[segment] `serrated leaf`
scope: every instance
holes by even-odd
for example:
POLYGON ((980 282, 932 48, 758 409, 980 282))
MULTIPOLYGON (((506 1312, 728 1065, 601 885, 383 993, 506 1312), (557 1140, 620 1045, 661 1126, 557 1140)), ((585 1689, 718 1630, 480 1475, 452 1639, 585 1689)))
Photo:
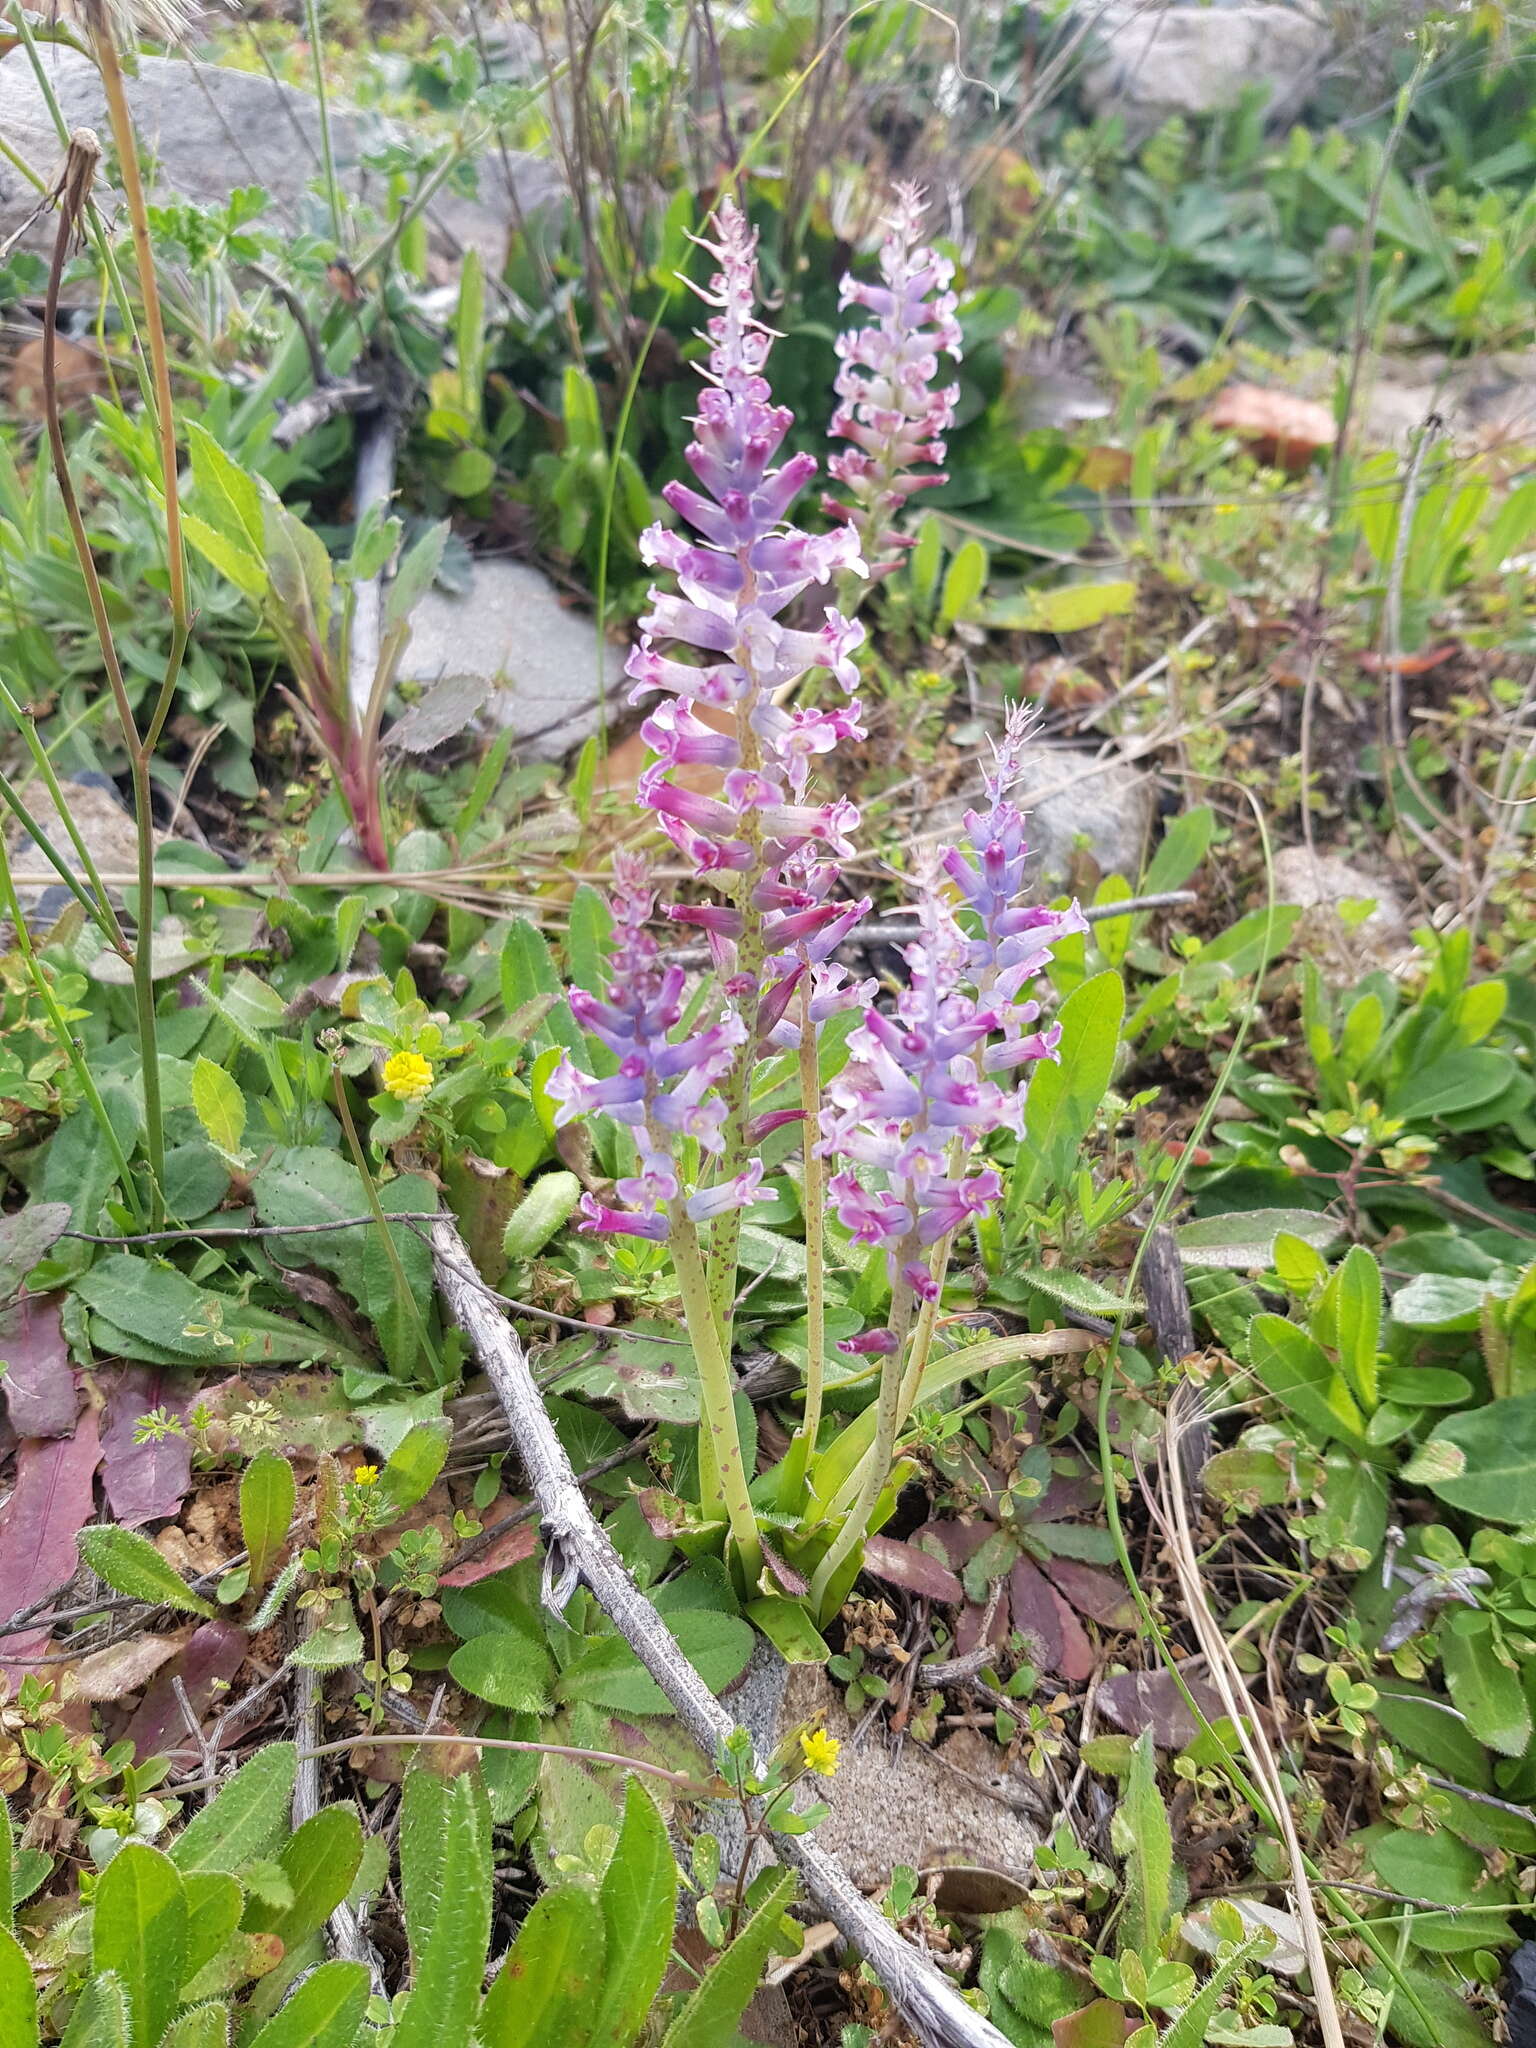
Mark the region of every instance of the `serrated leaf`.
POLYGON ((256 1587, 262 1586, 277 1555, 286 1540, 296 1501, 296 1480, 291 1464, 273 1451, 262 1451, 250 1462, 241 1478, 239 1504, 242 1533, 249 1556, 250 1583, 256 1587))
POLYGON ((667 2031, 662 2048, 713 2048, 730 2039, 755 1991, 769 1954, 773 1951, 783 1914, 794 1894, 794 1875, 784 1872, 729 1946, 716 1958, 667 2031))
POLYGON ((1173 1844, 1170 1822, 1157 1782, 1156 1756, 1151 1731, 1144 1731, 1134 1743, 1123 1801, 1115 1816, 1116 1844, 1124 1854, 1126 1883, 1124 1943, 1149 1964, 1159 1954, 1163 1933, 1172 1909, 1173 1844))
POLYGON ((266 1857, 287 1832, 289 1811, 297 1770, 297 1750, 290 1742, 268 1743, 241 1767, 208 1805, 189 1820, 170 1848, 171 1861, 185 1874, 209 1870, 238 1873, 244 1865, 266 1857))
POLYGON ((634 1776, 627 1781, 623 1824, 600 1888, 599 1901, 606 1931, 607 1963, 594 2036, 597 2041, 630 2042, 638 2030, 659 1987, 668 1962, 676 1909, 677 1873, 665 1825, 653 1800, 634 1776))
POLYGON ((158 2043, 177 2008, 180 1987, 185 1977, 187 1911, 183 1877, 168 1857, 142 1843, 128 1841, 119 1850, 97 1881, 92 1917, 92 1964, 95 1971, 112 1970, 120 1979, 127 1996, 134 2040, 158 2043))
POLYGON ((323 1963, 310 1974, 281 2008, 248 2043, 248 2048, 354 2048, 369 1995, 368 1971, 362 1964, 337 1960, 323 1963))
POLYGON ((246 1122, 246 1104, 243 1092, 228 1070, 205 1056, 199 1056, 193 1067, 191 1086, 192 1104, 205 1133, 216 1150, 227 1157, 238 1156, 246 1122))
POLYGON ((482 2048, 586 2048, 597 2012, 597 1994, 606 1972, 606 1939, 603 1916, 595 1893, 575 1883, 544 1891, 526 1916, 515 1943, 485 1998, 478 2029, 482 2048))
POLYGON ((402 2014, 397 2017, 391 2048, 454 2048, 466 2041, 478 2004, 490 1932, 492 1892, 491 1819, 484 1788, 476 1773, 464 1773, 452 1781, 442 1806, 442 1845, 435 1878, 441 1908, 433 1915, 426 1939, 407 1921, 414 1962, 413 1987, 402 2014))
POLYGON ((216 1611, 212 1604, 195 1593, 143 1533, 113 1524, 96 1524, 80 1530, 77 1540, 81 1560, 116 1592, 130 1598, 213 1618, 216 1611))

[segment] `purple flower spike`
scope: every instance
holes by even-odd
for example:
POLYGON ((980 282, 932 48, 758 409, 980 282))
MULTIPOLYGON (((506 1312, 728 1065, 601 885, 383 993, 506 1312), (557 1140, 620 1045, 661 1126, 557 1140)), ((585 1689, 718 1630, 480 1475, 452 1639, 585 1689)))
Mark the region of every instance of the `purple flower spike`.
MULTIPOLYGON (((853 502, 851 506, 827 499, 828 510, 851 522, 868 557, 903 544, 903 537, 889 531, 890 523, 914 492, 944 482, 945 436, 953 422, 959 385, 935 388, 941 353, 959 364, 962 343, 951 282, 954 266, 921 243, 925 197, 917 185, 900 186, 879 261, 883 282, 876 286, 846 275, 841 286, 841 305, 862 307, 876 316, 873 326, 846 330, 835 344, 842 363, 834 385, 840 402, 829 431, 854 445, 831 459, 828 468, 853 502)), ((877 576, 894 567, 894 557, 875 566, 877 576)))
MULTIPOLYGON (((859 704, 788 710, 782 701, 811 670, 824 670, 847 692, 858 684, 854 656, 863 628, 824 605, 819 625, 785 623, 790 608, 812 585, 829 586, 840 574, 864 575, 857 534, 847 525, 817 537, 788 524, 794 503, 816 472, 814 458, 797 454, 774 466, 793 416, 773 403, 764 372, 774 336, 755 313, 756 236, 734 199, 726 198, 715 217, 716 240, 702 243, 717 260, 717 273, 699 294, 708 308, 706 381, 686 458, 700 488, 674 482, 663 495, 695 532, 694 541, 658 524, 641 536, 643 558, 677 577, 678 595, 653 589, 639 644, 628 660, 633 702, 663 692, 642 731, 660 759, 641 779, 639 794, 685 859, 740 905, 742 875, 769 876, 800 850, 823 848, 847 857, 858 812, 848 804, 806 801, 813 761, 846 739, 863 737, 859 704), (722 797, 708 797, 680 785, 675 771, 701 765, 722 771, 722 797), (722 733, 695 713, 696 703, 733 713, 732 726, 722 733), (665 641, 704 657, 698 664, 659 651, 665 641)), ((729 975, 736 949, 750 934, 743 915, 707 924, 719 964, 729 975)), ((774 950, 773 933, 763 932, 763 950, 774 950)))

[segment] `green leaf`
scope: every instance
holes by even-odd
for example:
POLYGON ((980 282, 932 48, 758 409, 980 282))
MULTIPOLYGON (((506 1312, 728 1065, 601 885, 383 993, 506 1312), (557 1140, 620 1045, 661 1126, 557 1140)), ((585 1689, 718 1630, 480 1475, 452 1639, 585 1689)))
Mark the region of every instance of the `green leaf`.
POLYGON ((1460 1988, 1420 1967, 1395 1961, 1390 1965, 1376 1965, 1364 1974, 1374 1990, 1391 1998, 1391 2035, 1406 2048, 1491 2048, 1491 2035, 1469 2007, 1460 1988), (1402 1988, 1404 1983, 1428 2016, 1428 2026, 1402 1988))
POLYGON ((247 1466, 240 1483, 239 1504, 243 1539, 249 1555, 250 1584, 259 1588, 264 1584, 288 1534, 296 1499, 296 1479, 290 1462, 273 1451, 261 1451, 247 1466))
POLYGON ((1001 630, 1020 630, 1062 634, 1084 631, 1108 619, 1128 614, 1134 606, 1136 585, 1128 581, 1064 584, 1048 590, 1027 590, 984 607, 978 616, 981 624, 1001 630))
MULTIPOLYGON (((563 1701, 583 1700, 618 1714, 663 1714, 672 1711, 665 1695, 622 1638, 615 1634, 590 1639, 559 1675, 556 1694, 563 1701)), ((729 1614, 705 1610, 670 1612, 666 1621, 683 1652, 711 1692, 718 1694, 740 1676, 751 1656, 753 1637, 749 1624, 729 1614)))
POLYGON ((1340 1229, 1330 1218, 1307 1210, 1281 1208, 1249 1210, 1200 1218, 1177 1227, 1175 1232, 1182 1261, 1186 1266, 1211 1269, 1254 1270, 1273 1266, 1281 1255, 1280 1238, 1289 1236, 1318 1251, 1338 1237, 1340 1229))
POLYGON ((1445 1617, 1437 1631, 1443 1669, 1452 1700, 1479 1741, 1503 1756, 1522 1757, 1530 1749, 1533 1713, 1518 1671, 1498 1655, 1489 1614, 1467 1612, 1445 1617))
POLYGON ((16 1898, 14 1829, 8 1803, 4 1798, 0 1798, 0 1929, 8 1930, 14 1927, 16 1898))
POLYGON ((407 624, 416 605, 435 581, 442 559, 449 532, 449 522, 441 521, 429 529, 406 551, 386 592, 385 607, 385 623, 388 630, 393 631, 407 624))
POLYGON ((230 2013, 227 2004, 208 2002, 192 2007, 176 2021, 163 2039, 160 2048, 228 2048, 230 2033, 230 2013))
POLYGON ((61 2043, 61 2048, 131 2048, 130 2017, 127 1999, 120 1979, 113 1972, 95 1972, 86 1980, 61 2043))
POLYGON ((1536 1520, 1536 1392, 1490 1403, 1437 1421, 1434 1432, 1419 1454, 1445 1452, 1442 1474, 1425 1479, 1429 1489, 1448 1504, 1482 1519, 1518 1525, 1536 1520))
POLYGON ((1083 1314, 1112 1319, 1126 1312, 1128 1301, 1089 1276, 1069 1267, 1018 1266, 1010 1270, 1009 1279, 1044 1294, 1050 1299, 1083 1314))
POLYGON ((1420 1271, 1392 1297, 1391 1318, 1399 1327, 1436 1332, 1466 1332, 1478 1328, 1483 1303, 1489 1291, 1485 1279, 1420 1271))
POLYGON ((986 584, 988 569, 987 551, 978 540, 970 538, 954 554, 944 579, 939 610, 940 626, 945 629, 970 615, 986 584))
POLYGON ((0 2040, 9 2048, 38 2048, 40 2033, 36 1994, 30 1960, 13 1934, 6 1928, 0 1930, 0 2040))
POLYGON ((79 1530, 77 1542, 82 1561, 116 1592, 127 1597, 210 1617, 217 1613, 214 1606, 194 1592, 142 1532, 102 1523, 79 1530))
POLYGON ((119 1850, 97 1881, 92 1918, 92 1963, 94 1971, 114 1970, 125 1988, 135 2041, 158 2043, 177 2008, 180 1986, 184 1980, 187 1937, 187 1908, 182 1876, 167 1857, 146 1845, 129 1840, 119 1850))
POLYGON ((18 1293, 28 1274, 47 1254, 71 1225, 71 1209, 67 1203, 33 1201, 0 1219, 0 1301, 8 1301, 18 1293))
POLYGON ((556 1171, 542 1174, 534 1182, 508 1220, 503 1237, 503 1253, 510 1262, 526 1261, 537 1256, 570 1219, 580 1199, 581 1183, 573 1173, 556 1171))
POLYGON ((525 1918, 516 1941, 484 2000, 478 2034, 484 2048, 587 2048, 596 2016, 598 1990, 606 1975, 606 1939, 602 1912, 595 1894, 574 1882, 543 1892, 525 1918))
POLYGON ((1365 1446, 1364 1421, 1353 1399, 1326 1353, 1306 1331, 1274 1314, 1256 1316, 1249 1332, 1249 1359, 1260 1386, 1301 1421, 1316 1442, 1341 1439, 1362 1450, 1365 1446))
POLYGON ((554 1664, 543 1638, 509 1629, 475 1636, 455 1650, 447 1668, 456 1683, 474 1696, 502 1708, 515 1711, 548 1712, 554 1664))
POLYGON ((633 1775, 627 1780, 624 1816, 615 1848, 601 1884, 599 1901, 606 1932, 607 1963, 594 2036, 597 2042, 629 2043, 637 2033, 658 1990, 669 1959, 676 1909, 677 1873, 664 1822, 655 1803, 633 1775))
POLYGON ((241 1887, 233 1877, 223 1872, 201 1871, 183 1877, 187 1915, 187 1938, 183 1990, 224 1948, 239 1927, 245 1901, 241 1887))
POLYGON ((368 1972, 363 1964, 339 1961, 322 1962, 250 2041, 247 2048, 355 2048, 369 1993, 368 1972))
POLYGON ((198 1287, 174 1268, 126 1254, 112 1254, 101 1259, 75 1283, 75 1293, 116 1330, 151 1347, 147 1354, 134 1350, 127 1355, 147 1355, 151 1362, 162 1362, 162 1353, 227 1373, 242 1366, 334 1358, 340 1348, 334 1338, 239 1302, 236 1298, 198 1287))
POLYGON ((571 983, 589 993, 601 997, 606 990, 608 953, 613 921, 611 912, 603 895, 588 883, 581 883, 573 894, 569 908, 565 948, 565 957, 571 983))
POLYGON ((364 1652, 362 1635, 350 1599, 333 1604, 323 1621, 317 1621, 290 1655, 290 1661, 311 1669, 329 1671, 360 1661, 364 1652))
POLYGON ((413 1506, 423 1498, 436 1480, 446 1460, 452 1427, 444 1420, 417 1423, 410 1428, 387 1460, 379 1481, 380 1489, 401 1509, 413 1506))
POLYGON ((259 602, 267 595, 270 579, 262 561, 192 512, 184 512, 182 522, 186 537, 226 580, 247 597, 259 602))
POLYGON ((794 1894, 794 1874, 785 1871, 729 1946, 716 1958, 665 2034, 661 2048, 716 2048, 731 2037, 756 1990, 765 1965, 777 1939, 783 1915, 794 1894))
POLYGON ((1162 2037, 1160 2048, 1203 2048, 1207 2040, 1207 2031, 1229 1984, 1239 1971, 1270 1945, 1267 1935, 1248 1943, 1219 1965, 1189 2003, 1174 2018, 1162 2037))
POLYGON ((1208 805, 1201 805, 1184 812, 1170 822, 1162 840, 1141 878, 1138 893, 1154 894, 1181 889, 1199 867, 1209 848, 1216 821, 1214 809, 1208 805))
POLYGON ((1059 1062, 1043 1062, 1031 1073, 1025 1103, 1025 1134, 1015 1168, 1009 1199, 1010 1215, 1020 1204, 1040 1200, 1049 1190, 1065 1184, 1084 1139, 1092 1129, 1113 1076, 1124 1017, 1125 997, 1120 975, 1110 971, 1095 976, 1071 992, 1057 1013, 1062 1032, 1059 1062))
POLYGON ((256 480, 228 455, 210 432, 194 420, 187 420, 185 426, 196 504, 215 530, 259 561, 263 552, 265 525, 262 497, 256 480))
POLYGON ((1362 1408, 1369 1413, 1377 1404, 1377 1375, 1382 1313, 1381 1272, 1374 1257, 1364 1246, 1356 1245, 1350 1249, 1336 1275, 1336 1345, 1342 1367, 1362 1408))
POLYGON ((243 1092, 226 1068, 200 1054, 194 1066, 191 1084, 192 1106, 210 1142, 219 1153, 228 1158, 239 1155, 246 1119, 246 1104, 243 1092))
POLYGON ((413 1987, 395 2027, 390 2048, 457 2048, 467 2041, 478 2003, 490 1933, 492 1890, 491 1817, 484 1787, 476 1773, 463 1773, 452 1781, 442 1808, 442 1840, 436 1868, 437 1909, 425 1940, 408 1918, 407 1929, 414 1959, 413 1987))
POLYGON ((1388 1115, 1417 1122, 1470 1109, 1500 1096, 1520 1071, 1508 1055, 1490 1048, 1471 1048, 1451 1052, 1421 1069, 1412 1069, 1388 1092, 1383 1108, 1388 1115))
POLYGON ((287 1832, 289 1810, 297 1769, 297 1753, 294 1744, 279 1741, 262 1747, 234 1775, 211 1802, 189 1820, 170 1848, 171 1861, 185 1874, 209 1870, 236 1873, 247 1864, 268 1857, 287 1832))
POLYGON ((1114 1818, 1116 1844, 1125 1858, 1125 1887, 1124 1943, 1150 1965, 1160 1952, 1162 1936, 1172 1910, 1173 1843, 1169 1820, 1156 1779, 1156 1755, 1150 1730, 1142 1732, 1134 1745, 1123 1800, 1114 1818))
POLYGON ((246 1932, 277 1935, 287 1955, 323 1926, 330 1914, 348 1895, 362 1856, 362 1835, 357 1813, 348 1805, 327 1806, 303 1823, 284 1843, 276 1860, 291 1889, 288 1904, 277 1906, 255 1897, 248 1904, 243 1924, 246 1932))
POLYGON ((510 922, 499 958, 501 996, 508 1016, 540 996, 558 997, 534 1035, 534 1043, 541 1045, 557 1044, 580 1059, 585 1056, 585 1040, 564 999, 564 988, 544 935, 524 917, 510 922))

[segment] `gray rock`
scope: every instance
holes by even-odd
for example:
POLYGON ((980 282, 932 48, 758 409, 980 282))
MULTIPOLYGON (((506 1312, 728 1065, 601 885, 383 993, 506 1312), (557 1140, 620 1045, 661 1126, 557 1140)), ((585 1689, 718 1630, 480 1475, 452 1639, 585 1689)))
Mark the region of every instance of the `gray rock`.
POLYGON ((1506 444, 1524 442, 1536 437, 1536 351, 1502 351, 1458 361, 1437 354, 1410 358, 1380 357, 1370 362, 1361 420, 1366 438, 1402 450, 1407 448, 1433 415, 1442 422, 1443 432, 1458 443, 1506 444))
MULTIPOLYGON (((812 1779, 799 1804, 810 1804, 812 1792, 831 1808, 815 1838, 862 1890, 883 1890, 895 1866, 905 1864, 921 1872, 943 1869, 993 1876, 1004 1886, 1028 1884, 1040 1833, 1019 1808, 1020 1797, 1000 1771, 1001 1751, 974 1731, 962 1730, 935 1750, 907 1738, 897 1750, 877 1722, 856 1742, 839 1693, 818 1666, 788 1665, 768 1645, 759 1643, 744 1679, 723 1703, 766 1753, 807 1723, 818 1721, 844 1745, 835 1778, 826 1784, 812 1779)), ((740 1832, 725 1809, 710 1818, 721 1837, 723 1862, 730 1869, 741 1852, 740 1832)), ((990 1910, 1018 1901, 1001 1896, 990 1910)))
MULTIPOLYGON (((1023 749, 1024 776, 1013 795, 1027 815, 1026 833, 1032 852, 1031 872, 1042 895, 1076 883, 1085 855, 1102 874, 1120 873, 1134 884, 1139 876, 1155 810, 1155 787, 1150 777, 1117 760, 1101 761, 1086 750, 1037 745, 1023 749)), ((918 844, 928 846, 953 839, 962 828, 963 812, 981 802, 979 771, 975 787, 963 796, 946 800, 915 822, 918 844)))
POLYGON ((1301 948, 1315 957, 1329 980, 1345 986, 1372 969, 1403 970, 1415 958, 1407 912, 1395 885, 1320 849, 1315 856, 1303 845, 1280 849, 1273 858, 1275 902, 1299 906, 1304 912, 1296 937, 1301 948), (1358 923, 1344 915, 1340 906, 1369 900, 1376 906, 1358 923))
MULTIPOLYGON (((326 202, 308 190, 322 168, 319 104, 310 93, 267 77, 180 58, 142 57, 127 92, 142 151, 156 160, 155 196, 173 194, 201 204, 223 203, 236 185, 259 185, 272 196, 271 220, 284 228, 327 223, 326 202)), ((437 256, 452 260, 473 245, 497 275, 504 263, 511 224, 551 200, 559 184, 552 166, 532 156, 510 151, 505 172, 499 153, 482 161, 476 199, 442 192, 427 210, 437 256)), ((63 158, 58 136, 25 49, 16 48, 0 62, 0 134, 37 172, 51 180, 63 158)), ((88 57, 63 45, 43 48, 43 61, 68 126, 93 128, 107 142, 109 127, 99 75, 88 57)), ((363 172, 358 159, 371 148, 403 132, 374 117, 333 105, 330 126, 339 180, 348 198, 382 202, 384 181, 363 172)), ((20 246, 46 252, 52 245, 54 218, 31 221, 38 195, 12 164, 0 157, 0 247, 17 234, 20 246)))
MULTIPOLYGON (((122 804, 109 777, 87 770, 76 778, 60 781, 69 816, 100 875, 124 875, 136 872, 137 837, 132 816, 122 804)), ((30 926, 44 926, 56 919, 75 898, 54 876, 53 866, 30 836, 14 825, 10 834, 10 857, 16 877, 17 896, 30 926)), ((72 872, 84 878, 84 867, 51 795, 44 783, 33 780, 20 791, 21 800, 47 840, 72 872)), ((123 899, 120 885, 109 884, 109 894, 119 906, 123 899)), ((164 834, 155 831, 156 846, 164 844, 164 834)))
POLYGON ((1122 116, 1132 141, 1143 139, 1172 115, 1204 115, 1233 107, 1255 82, 1269 86, 1268 117, 1277 123, 1292 119, 1313 91, 1334 49, 1330 29, 1310 8, 1277 0, 1241 0, 1231 5, 1159 4, 1159 0, 1109 0, 1109 6, 1092 11, 1099 51, 1085 62, 1082 81, 1085 100, 1100 117, 1122 116))
POLYGON ((562 603, 553 583, 538 569, 513 560, 476 560, 470 592, 459 597, 433 589, 420 601, 412 618, 412 636, 400 667, 401 680, 432 683, 447 675, 476 675, 496 683, 486 711, 498 725, 512 728, 524 759, 557 761, 598 728, 599 676, 604 678, 611 701, 623 674, 623 651, 599 641, 593 618, 562 603))

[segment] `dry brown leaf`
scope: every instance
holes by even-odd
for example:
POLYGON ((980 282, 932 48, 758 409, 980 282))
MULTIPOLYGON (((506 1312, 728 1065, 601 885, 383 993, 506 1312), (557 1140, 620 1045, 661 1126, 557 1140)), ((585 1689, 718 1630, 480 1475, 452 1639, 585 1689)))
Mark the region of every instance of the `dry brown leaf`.
POLYGON ((174 1656, 186 1640, 186 1631, 174 1636, 144 1635, 112 1645, 80 1660, 66 1675, 66 1689, 74 1697, 95 1702, 113 1701, 140 1690, 161 1666, 174 1656))
POLYGON ((1336 439, 1336 425, 1331 409, 1321 403, 1248 383, 1236 383, 1221 391, 1205 418, 1209 425, 1242 438, 1259 460, 1296 473, 1305 469, 1320 450, 1331 447, 1336 439))

